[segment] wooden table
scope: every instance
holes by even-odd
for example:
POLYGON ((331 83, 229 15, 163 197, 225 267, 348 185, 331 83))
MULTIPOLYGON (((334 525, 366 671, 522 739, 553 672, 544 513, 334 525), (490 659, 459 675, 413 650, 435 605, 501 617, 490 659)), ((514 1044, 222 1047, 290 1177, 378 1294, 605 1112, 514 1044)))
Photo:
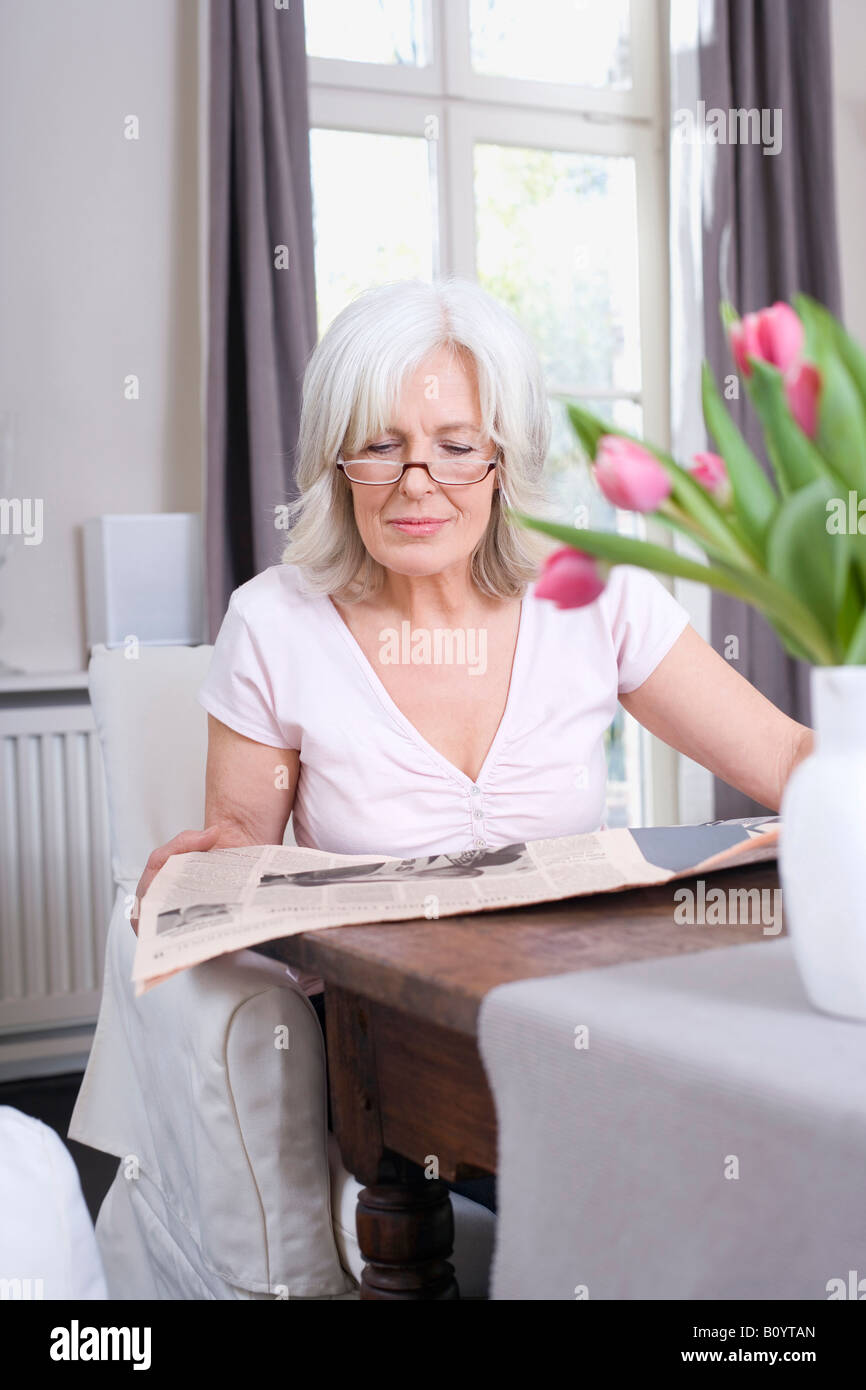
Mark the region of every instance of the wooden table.
MULTIPOLYGON (((361 1299, 431 1299, 459 1297, 451 1263, 453 1220, 449 1192, 442 1179, 452 1181, 496 1172, 497 1130, 494 1104, 478 1049, 477 1022, 481 1000, 495 985, 766 939, 761 925, 679 925, 674 922, 674 890, 695 880, 680 880, 659 887, 471 915, 326 929, 263 944, 257 950, 324 979, 333 1126, 346 1168, 366 1185, 358 1200, 357 1227, 360 1249, 366 1263, 361 1286, 361 1299), (438 1157, 439 1180, 418 1179, 403 1161, 424 1165, 430 1155, 438 1157)), ((778 888, 777 867, 767 863, 706 876, 707 888, 778 888)))

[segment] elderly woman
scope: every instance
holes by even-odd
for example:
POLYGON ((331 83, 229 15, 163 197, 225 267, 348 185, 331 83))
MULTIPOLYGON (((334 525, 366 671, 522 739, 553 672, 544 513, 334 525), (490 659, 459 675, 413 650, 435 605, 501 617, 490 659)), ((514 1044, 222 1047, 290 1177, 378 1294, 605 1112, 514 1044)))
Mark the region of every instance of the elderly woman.
MULTIPOLYGON (((392 283, 362 294, 336 318, 313 353, 305 377, 297 466, 299 493, 284 558, 233 593, 199 697, 209 714, 205 831, 186 831, 150 856, 138 896, 170 853, 244 844, 281 843, 291 813, 297 843, 326 851, 410 857, 491 849, 526 840, 592 831, 602 824, 606 774, 604 735, 620 703, 650 731, 769 808, 777 809, 788 775, 810 748, 811 735, 761 696, 689 626, 685 611, 653 576, 631 567, 614 568, 604 594, 589 607, 563 611, 532 595, 543 542, 508 519, 502 503, 537 511, 550 426, 540 362, 515 318, 472 282, 392 283)), ((322 982, 302 981, 312 995, 322 982)))

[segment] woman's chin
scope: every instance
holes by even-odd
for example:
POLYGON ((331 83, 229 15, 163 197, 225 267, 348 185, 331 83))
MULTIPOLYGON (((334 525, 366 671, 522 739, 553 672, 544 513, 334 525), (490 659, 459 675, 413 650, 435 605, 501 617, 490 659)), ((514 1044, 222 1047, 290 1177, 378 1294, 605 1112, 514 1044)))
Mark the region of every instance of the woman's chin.
POLYGON ((447 569, 468 565, 471 551, 465 554, 455 551, 453 547, 436 544, 435 540, 422 541, 415 539, 403 544, 393 544, 371 551, 373 558, 387 570, 408 577, 426 577, 436 575, 447 569))

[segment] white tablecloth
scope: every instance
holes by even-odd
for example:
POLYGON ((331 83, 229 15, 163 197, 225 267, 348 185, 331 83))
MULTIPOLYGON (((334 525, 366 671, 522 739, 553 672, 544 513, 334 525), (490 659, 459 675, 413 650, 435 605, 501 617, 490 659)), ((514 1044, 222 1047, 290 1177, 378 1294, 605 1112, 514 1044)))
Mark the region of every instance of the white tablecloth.
POLYGON ((866 1025, 818 1014, 807 1002, 787 939, 504 985, 484 998, 480 1019, 480 1045, 497 1106, 499 1123, 498 1228, 491 1294, 496 1299, 826 1299, 851 1282, 849 1270, 866 1281, 866 1025))

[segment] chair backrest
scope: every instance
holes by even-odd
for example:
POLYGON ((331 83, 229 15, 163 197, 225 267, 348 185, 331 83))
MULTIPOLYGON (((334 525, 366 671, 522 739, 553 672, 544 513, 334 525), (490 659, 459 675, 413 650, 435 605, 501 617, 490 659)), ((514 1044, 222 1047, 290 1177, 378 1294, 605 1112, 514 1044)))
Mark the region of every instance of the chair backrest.
POLYGON ((103 757, 109 811, 113 875, 117 885, 137 880, 151 851, 185 828, 199 828, 203 824, 208 715, 195 697, 205 676, 213 648, 209 645, 152 647, 140 646, 135 659, 128 659, 125 649, 96 645, 89 666, 90 696, 103 757))

